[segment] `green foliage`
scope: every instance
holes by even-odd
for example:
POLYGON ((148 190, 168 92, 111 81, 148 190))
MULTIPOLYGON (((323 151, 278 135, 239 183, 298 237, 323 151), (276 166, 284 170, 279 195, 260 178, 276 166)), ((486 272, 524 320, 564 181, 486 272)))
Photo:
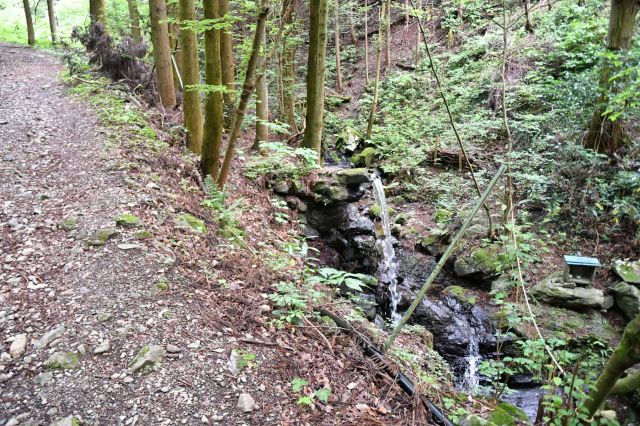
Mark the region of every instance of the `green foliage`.
POLYGON ((261 175, 273 174, 285 178, 299 178, 307 175, 319 167, 318 162, 318 155, 314 150, 305 148, 291 148, 281 142, 263 142, 259 144, 262 154, 253 157, 249 162, 245 170, 245 175, 250 178, 254 179, 261 175))
POLYGON ((364 274, 352 273, 347 272, 325 267, 318 270, 317 274, 308 278, 307 282, 311 284, 316 283, 324 284, 330 287, 340 288, 343 284, 347 288, 359 292, 363 292, 365 288, 369 286, 370 277, 364 274))
POLYGON ((218 226, 218 233, 223 237, 235 242, 242 241, 244 233, 235 215, 241 210, 243 203, 242 198, 236 200, 230 205, 226 205, 226 193, 217 186, 211 176, 205 177, 205 188, 208 196, 203 200, 201 204, 213 213, 218 226))

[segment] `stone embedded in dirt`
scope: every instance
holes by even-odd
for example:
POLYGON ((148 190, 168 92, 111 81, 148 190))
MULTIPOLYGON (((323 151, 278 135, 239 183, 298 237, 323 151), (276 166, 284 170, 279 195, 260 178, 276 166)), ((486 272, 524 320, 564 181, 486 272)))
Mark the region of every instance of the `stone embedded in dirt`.
POLYGON ((55 369, 64 370, 68 370, 76 368, 79 364, 78 354, 71 352, 55 352, 44 362, 43 366, 48 369, 55 370, 55 369))
POLYGON ((538 300, 552 305, 574 309, 604 309, 610 305, 610 300, 605 296, 603 291, 597 288, 576 286, 575 283, 568 283, 564 282, 561 272, 557 272, 538 283, 531 289, 530 294, 538 300))
POLYGON ((64 418, 58 420, 50 424, 50 426, 80 426, 81 424, 80 420, 76 417, 72 415, 71 415, 64 418))
POLYGON ((77 219, 73 217, 69 217, 64 219, 57 224, 58 228, 65 231, 71 231, 76 228, 77 228, 77 219))
POLYGON ((113 314, 109 312, 100 312, 98 315, 98 322, 106 322, 112 319, 113 318, 113 314))
POLYGON ((33 346, 37 349, 42 349, 49 345, 49 344, 63 335, 65 331, 65 325, 61 325, 57 327, 44 334, 33 346))
POLYGON ((53 380, 53 373, 51 372, 43 372, 39 374, 33 379, 33 382, 37 385, 43 386, 44 385, 48 383, 52 380, 53 380))
POLYGON ((122 250, 130 250, 138 248, 140 248, 140 246, 136 244, 133 244, 126 243, 122 244, 118 244, 117 247, 122 250))
POLYGON ((155 370, 165 357, 166 351, 161 346, 151 345, 142 348, 136 357, 132 361, 131 368, 134 373, 142 369, 141 373, 147 373, 155 370))
POLYGON ((241 372, 240 363, 240 355, 236 349, 232 350, 230 356, 226 365, 227 368, 232 374, 237 375, 241 372))
POLYGON ((101 246, 105 245, 107 241, 115 237, 119 233, 116 229, 108 228, 104 228, 97 231, 87 239, 87 244, 91 246, 101 246))
POLYGON ((27 334, 20 334, 15 336, 14 340, 11 345, 9 351, 11 355, 14 359, 18 358, 25 353, 26 349, 27 339, 27 334))
POLYGON ((169 343, 166 347, 167 352, 170 353, 180 353, 181 351, 182 350, 178 347, 174 345, 170 344, 169 343))
POLYGON ((246 393, 241 393, 238 399, 237 407, 243 412, 246 413, 254 411, 256 408, 256 404, 254 400, 250 394, 246 393))
POLYGON ((124 213, 117 217, 115 221, 117 226, 126 227, 126 228, 138 226, 141 222, 139 218, 136 216, 132 214, 128 213, 124 213))
POLYGON ((110 351, 111 351, 111 344, 109 340, 107 339, 102 342, 95 348, 93 353, 97 355, 106 353, 110 351))

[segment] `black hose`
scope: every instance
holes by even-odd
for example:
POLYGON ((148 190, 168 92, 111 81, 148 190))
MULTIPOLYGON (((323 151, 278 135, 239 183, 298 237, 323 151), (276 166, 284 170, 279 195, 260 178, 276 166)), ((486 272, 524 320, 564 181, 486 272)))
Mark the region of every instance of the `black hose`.
MULTIPOLYGON (((366 355, 378 361, 379 365, 383 366, 384 370, 400 387, 405 393, 411 397, 416 396, 415 386, 407 376, 391 367, 383 354, 367 339, 347 322, 333 313, 323 308, 317 310, 323 315, 329 317, 342 329, 346 331, 354 337, 363 350, 366 355)), ((431 417, 431 419, 436 425, 443 426, 454 426, 452 422, 445 416, 441 409, 420 393, 419 397, 423 405, 431 417)))

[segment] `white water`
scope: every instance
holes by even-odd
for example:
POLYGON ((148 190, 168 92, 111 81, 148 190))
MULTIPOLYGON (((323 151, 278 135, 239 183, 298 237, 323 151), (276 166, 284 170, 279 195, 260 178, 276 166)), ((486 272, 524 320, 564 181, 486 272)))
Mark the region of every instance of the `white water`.
POLYGON ((469 344, 469 353, 465 358, 468 364, 459 387, 466 391, 473 392, 477 390, 479 382, 478 366, 481 360, 481 356, 479 350, 479 345, 477 340, 474 335, 472 335, 469 344))
POLYGON ((380 215, 382 223, 383 234, 376 242, 376 246, 382 257, 378 267, 378 271, 381 282, 388 284, 391 302, 391 317, 394 323, 398 322, 402 317, 397 311, 397 307, 400 300, 400 296, 397 289, 397 276, 399 265, 393 246, 391 232, 391 228, 386 199, 383 186, 379 176, 373 179, 373 192, 375 200, 380 209, 380 215))

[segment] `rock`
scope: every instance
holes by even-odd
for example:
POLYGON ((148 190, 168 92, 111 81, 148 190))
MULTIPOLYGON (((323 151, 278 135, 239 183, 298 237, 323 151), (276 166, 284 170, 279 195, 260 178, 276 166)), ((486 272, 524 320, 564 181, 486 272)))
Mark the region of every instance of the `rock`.
POLYGON ((362 136, 359 131, 352 127, 346 126, 341 132, 336 135, 336 146, 342 151, 351 152, 355 151, 363 140, 362 136))
POLYGON ((64 418, 58 420, 50 424, 50 426, 80 426, 81 424, 80 420, 76 417, 72 415, 71 415, 64 418))
POLYGON ((53 373, 51 372, 43 372, 39 374, 33 379, 34 384, 42 386, 45 385, 50 382, 53 378, 53 373))
POLYGON ((177 228, 183 229, 190 230, 194 232, 203 234, 207 231, 205 223, 201 220, 188 213, 183 213, 175 217, 174 222, 177 228))
POLYGON ((153 345, 143 347, 135 358, 131 361, 131 368, 134 373, 142 369, 141 373, 148 373, 157 368, 164 358, 167 352, 161 346, 153 345))
POLYGON ((530 295, 539 300, 554 306, 566 307, 574 309, 585 309, 589 308, 598 309, 603 309, 607 304, 603 291, 595 288, 587 287, 579 287, 572 283, 564 283, 561 272, 557 272, 535 285, 530 291, 530 295))
POLYGON ((43 364, 45 368, 49 369, 53 369, 68 370, 76 368, 79 364, 78 354, 71 352, 53 352, 43 364))
POLYGON ((368 147, 363 149, 360 153, 356 154, 351 157, 351 162, 357 167, 371 167, 375 160, 377 151, 374 147, 368 147))
POLYGON ((181 351, 182 350, 178 347, 174 345, 170 344, 169 343, 166 347, 167 352, 170 353, 180 353, 181 351))
POLYGON ((42 349, 49 345, 53 341, 57 339, 63 335, 65 331, 65 325, 60 325, 54 329, 44 334, 33 346, 37 349, 42 349))
POLYGON ((105 245, 107 241, 115 237, 119 233, 116 229, 108 228, 104 228, 97 231, 91 236, 88 238, 87 243, 91 246, 101 246, 105 245))
POLYGON ((457 257, 454 263, 454 271, 458 277, 464 277, 479 276, 486 279, 496 274, 496 265, 501 248, 499 245, 495 244, 487 247, 476 248, 457 257))
POLYGON ((532 423, 526 413, 521 409, 508 403, 500 402, 487 418, 488 422, 492 423, 496 425, 506 426, 529 425, 532 423))
POLYGON ((95 348, 93 353, 97 355, 106 353, 110 351, 111 351, 111 344, 109 340, 107 339, 102 342, 95 348))
POLYGON ((372 181, 373 173, 369 169, 363 168, 354 168, 352 169, 346 169, 342 170, 337 173, 337 177, 338 181, 346 185, 355 185, 372 181))
POLYGON ((100 312, 98 315, 98 322, 106 322, 112 319, 113 318, 113 314, 109 312, 100 312))
POLYGON ((26 349, 27 339, 27 334, 20 334, 15 336, 14 340, 11 345, 9 351, 13 359, 18 358, 25 353, 26 349))
POLYGON ((246 413, 254 411, 256 408, 256 404, 254 400, 250 394, 246 393, 241 393, 238 399, 237 408, 239 408, 242 412, 246 413))
POLYGON ((140 248, 140 246, 136 244, 131 244, 125 243, 123 244, 118 244, 117 247, 122 250, 130 250, 140 248))
POLYGON ((405 213, 400 213, 396 215, 394 219, 395 224, 401 225, 405 225, 410 218, 409 214, 405 213))
POLYGON ((446 236, 430 234, 423 237, 418 244, 417 248, 428 254, 439 258, 443 255, 447 248, 447 244, 444 239, 446 236))
POLYGON ((128 213, 123 213, 115 219, 115 222, 117 226, 128 228, 135 227, 139 225, 140 223, 140 219, 135 215, 128 213))
POLYGON ((460 421, 459 426, 489 426, 490 424, 488 421, 482 418, 477 415, 472 415, 467 416, 463 419, 460 421))
POLYGON ((640 290, 635 286, 623 281, 617 283, 609 289, 615 294, 615 304, 624 314, 630 321, 640 313, 640 290))
POLYGON ((614 269, 617 275, 621 278, 626 282, 632 284, 640 284, 640 260, 633 261, 629 260, 616 260, 614 263, 614 269))
POLYGON ((507 274, 502 274, 495 280, 491 284, 491 293, 506 293, 511 289, 516 287, 517 283, 507 274))
POLYGON ((273 189, 274 192, 281 195, 286 195, 290 193, 292 189, 292 185, 290 181, 284 180, 283 181, 279 181, 274 184, 273 189))
POLYGON ((237 375, 241 372, 241 358, 239 353, 235 350, 236 349, 232 350, 229 358, 226 365, 227 368, 232 374, 237 375))

